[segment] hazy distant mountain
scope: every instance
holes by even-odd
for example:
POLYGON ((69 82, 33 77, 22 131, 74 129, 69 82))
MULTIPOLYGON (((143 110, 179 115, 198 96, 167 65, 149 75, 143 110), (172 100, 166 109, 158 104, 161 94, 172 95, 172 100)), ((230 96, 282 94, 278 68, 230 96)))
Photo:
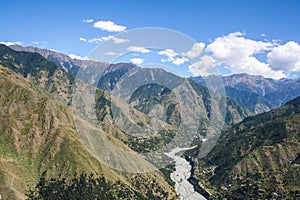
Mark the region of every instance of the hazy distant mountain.
MULTIPOLYGON (((258 113, 264 112, 274 108, 276 108, 284 104, 288 101, 296 97, 300 96, 300 78, 296 79, 284 79, 276 80, 269 78, 265 78, 262 76, 243 74, 234 74, 234 75, 222 77, 225 87, 226 95, 236 100, 244 105, 253 112, 258 113)), ((201 77, 192 77, 191 79, 201 85, 206 85, 204 79, 201 77)))
POLYGON ((204 159, 195 159, 193 177, 192 179, 194 184, 203 188, 213 197, 217 199, 299 199, 300 171, 300 147, 299 143, 300 139, 300 96, 281 107, 272 111, 247 118, 242 122, 223 132, 218 142, 211 152, 204 159))

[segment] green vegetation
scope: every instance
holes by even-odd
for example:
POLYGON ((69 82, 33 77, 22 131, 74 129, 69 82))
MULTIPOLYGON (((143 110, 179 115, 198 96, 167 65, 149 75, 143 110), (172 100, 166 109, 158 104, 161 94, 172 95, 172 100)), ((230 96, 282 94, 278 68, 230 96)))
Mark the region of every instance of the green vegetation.
POLYGON ((78 176, 75 172, 73 179, 59 178, 47 178, 45 171, 40 178, 36 186, 27 193, 28 200, 48 200, 83 199, 90 200, 88 199, 107 200, 132 199, 139 200, 154 200, 167 199, 168 193, 162 190, 162 188, 157 187, 156 184, 157 184, 155 180, 149 185, 144 185, 139 175, 134 178, 134 186, 141 189, 139 191, 135 190, 131 187, 119 181, 113 183, 107 180, 102 176, 96 176, 92 174, 88 175, 84 174, 78 176), (146 194, 140 192, 145 190, 148 191, 146 194))
POLYGON ((57 68, 55 64, 48 61, 39 54, 37 53, 21 52, 17 52, 2 44, 0 44, 0 63, 4 66, 8 67, 14 71, 19 73, 26 77, 30 75, 37 78, 42 78, 42 73, 43 71, 47 71, 47 77, 49 78, 53 75, 57 68))
MULTIPOLYGON (((170 177, 175 165, 171 164, 157 172, 146 174, 127 174, 109 169, 92 156, 81 142, 74 124, 73 117, 66 105, 70 105, 74 83, 74 77, 36 53, 18 52, 0 44, 0 64, 6 67, 0 67, 0 145, 0 193, 4 199, 24 199, 27 191, 27 199, 169 199, 177 198, 173 188, 174 184, 170 177)), ((193 166, 190 180, 198 191, 207 197, 214 199, 300 199, 300 144, 300 98, 295 99, 279 109, 245 119, 242 123, 235 124, 252 114, 237 102, 217 94, 210 93, 208 89, 189 80, 190 85, 199 96, 199 101, 203 104, 200 111, 204 116, 198 131, 200 137, 195 137, 192 145, 199 146, 186 152, 185 156, 193 166), (202 143, 201 136, 206 136, 206 129, 212 117, 213 94, 214 94, 220 102, 225 102, 220 106, 226 106, 225 126, 230 128, 223 132, 218 143, 206 157, 201 159, 197 157, 202 143)), ((154 116, 165 122, 162 129, 151 135, 143 137, 134 137, 119 130, 112 122, 111 100, 109 93, 103 90, 111 90, 122 76, 137 66, 121 63, 108 69, 101 78, 95 96, 95 105, 96 115, 103 131, 104 136, 113 140, 120 148, 129 149, 125 144, 136 152, 147 153, 160 149, 173 140, 181 121, 180 106, 171 90, 161 85, 155 84, 144 85, 136 90, 131 97, 129 105, 137 111, 130 114, 136 115, 134 119, 138 126, 145 127, 150 123, 146 115, 153 113, 160 116, 154 116)), ((252 99, 265 105, 269 103, 252 93, 247 94, 231 91, 253 110, 256 104, 251 104, 252 99)), ((80 89, 92 87, 81 84, 80 89)))
POLYGON ((187 154, 193 157, 193 173, 192 178, 195 185, 210 194, 210 198, 249 199, 269 199, 273 198, 288 199, 294 199, 299 198, 300 192, 299 182, 300 172, 299 168, 297 164, 300 153, 300 123, 300 97, 291 101, 281 108, 270 111, 270 112, 247 118, 243 122, 236 125, 223 133, 214 149, 204 159, 198 159, 192 154, 187 154))
MULTIPOLYGON (((102 163, 90 154, 82 143, 74 126, 73 116, 67 106, 55 100, 48 92, 43 89, 43 85, 37 86, 32 78, 29 80, 7 68, 0 66, 0 117, 0 147, 0 193, 3 199, 25 199, 25 193, 32 189, 34 195, 38 192, 37 189, 54 193, 63 184, 67 187, 71 183, 73 178, 78 182, 81 176, 77 177, 73 176, 75 172, 82 174, 86 177, 86 181, 92 181, 85 174, 98 174, 96 180, 100 181, 99 177, 105 177, 105 184, 112 187, 111 194, 114 194, 113 198, 118 199, 125 196, 129 199, 154 199, 171 199, 176 196, 174 190, 164 179, 162 174, 158 172, 137 175, 117 171, 102 165, 102 163), (41 184, 34 190, 34 185, 44 179, 46 181, 41 189, 41 184), (57 189, 51 191, 52 187, 57 189), (44 170, 48 173, 43 174, 44 170)), ((127 148, 123 143, 115 139, 115 140, 121 148, 127 148)), ((114 129, 108 124, 103 123, 109 130, 114 129)), ((103 133, 107 137, 109 137, 108 133, 103 133)), ((37 196, 30 196, 33 198, 40 198, 37 196)), ((88 188, 82 187, 83 190, 88 188)))
POLYGON ((160 168, 160 170, 163 174, 166 179, 166 180, 170 185, 174 187, 175 185, 175 183, 172 179, 171 181, 170 174, 175 171, 175 164, 170 164, 165 167, 163 168, 160 168))
POLYGON ((70 105, 71 101, 71 95, 73 91, 74 83, 75 80, 73 76, 66 72, 62 69, 58 68, 55 64, 49 61, 39 54, 38 53, 24 52, 19 52, 15 51, 8 47, 0 43, 0 64, 20 74, 24 77, 30 79, 35 84, 42 88, 64 103, 70 105))
MULTIPOLYGON (((125 184, 119 181, 113 183, 107 180, 103 177, 95 176, 92 174, 88 175, 82 174, 78 176, 75 174, 73 178, 69 180, 65 178, 47 178, 44 173, 39 180, 35 188, 31 189, 27 194, 29 200, 47 200, 84 199, 110 200, 127 199, 145 200, 150 199, 165 199, 168 194, 163 191, 152 191, 150 188, 146 194, 146 196, 125 184), (156 196, 162 192, 163 196, 156 196)), ((135 184, 137 185, 141 183, 140 181, 136 180, 135 184)), ((151 188, 152 184, 147 187, 151 188)), ((156 188, 155 186, 152 188, 156 188)))
POLYGON ((151 110, 155 108, 156 105, 160 105, 164 112, 161 116, 156 116, 162 118, 160 119, 174 126, 178 126, 179 125, 181 120, 180 118, 179 105, 176 98, 175 94, 168 88, 165 87, 161 85, 152 83, 153 84, 147 84, 142 86, 135 91, 134 92, 131 97, 129 101, 130 105, 134 105, 134 108, 146 114, 149 114, 151 110))
POLYGON ((104 91, 99 89, 97 89, 95 95, 95 108, 97 119, 100 121, 104 121, 106 117, 111 117, 112 115, 111 108, 110 110, 111 104, 110 96, 104 91))
POLYGON ((39 180, 39 181, 35 188, 30 190, 27 195, 29 200, 39 200, 46 199, 50 200, 77 199, 113 199, 110 189, 112 184, 106 182, 105 177, 93 177, 93 175, 88 176, 84 174, 80 175, 79 177, 75 176, 75 177, 68 181, 64 178, 58 178, 60 179, 52 178, 49 179, 45 177, 45 172, 39 180))
POLYGON ((142 137, 131 137, 126 141, 124 141, 130 148, 137 152, 142 153, 147 153, 158 150, 165 146, 166 146, 166 144, 170 143, 175 136, 176 133, 174 131, 162 130, 155 135, 148 138, 142 137))

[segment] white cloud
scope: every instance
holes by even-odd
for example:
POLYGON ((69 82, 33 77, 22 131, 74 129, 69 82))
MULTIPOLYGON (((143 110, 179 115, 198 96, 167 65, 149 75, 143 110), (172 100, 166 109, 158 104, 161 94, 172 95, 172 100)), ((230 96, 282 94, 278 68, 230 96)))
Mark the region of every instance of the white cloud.
POLYGON ((150 51, 150 50, 144 47, 138 46, 130 46, 126 49, 129 51, 134 52, 144 53, 143 54, 151 52, 150 51))
POLYGON ((110 40, 114 42, 115 44, 119 44, 130 41, 129 39, 120 38, 115 36, 110 35, 108 36, 102 37, 100 38, 104 41, 110 41, 110 40))
POLYGON ((0 44, 3 44, 7 46, 18 45, 22 45, 24 44, 20 41, 14 41, 16 42, 8 41, 0 41, 0 44))
POLYGON ((271 52, 268 53, 267 58, 271 68, 275 70, 294 71, 300 71, 300 45, 294 41, 290 41, 286 43, 287 44, 277 46, 272 49, 271 52))
POLYGON ((106 31, 111 32, 120 32, 126 30, 127 27, 126 26, 118 25, 111 21, 98 21, 94 23, 93 27, 96 28, 106 31))
POLYGON ((230 70, 231 69, 233 73, 241 73, 241 72, 250 74, 255 75, 262 75, 266 77, 275 78, 273 79, 278 79, 286 77, 286 75, 282 72, 284 71, 276 71, 271 68, 268 63, 261 62, 254 57, 249 57, 243 64, 241 67, 232 68, 231 66, 230 70))
POLYGON ((175 58, 173 62, 172 60, 172 63, 178 66, 182 64, 183 64, 183 63, 188 61, 188 59, 184 57, 178 57, 180 58, 175 58))
POLYGON ((87 40, 89 39, 84 38, 80 38, 80 41, 91 43, 95 43, 97 44, 101 42, 110 41, 111 41, 116 44, 119 44, 131 41, 128 39, 120 38, 115 36, 109 35, 110 36, 98 37, 94 38, 87 40))
POLYGON ((82 38, 81 36, 79 40, 85 42, 87 41, 87 39, 83 37, 82 38))
POLYGON ((94 22, 94 19, 86 19, 82 21, 85 23, 90 23, 94 22))
POLYGON ((194 74, 192 75, 199 76, 206 76, 210 74, 208 71, 209 71, 209 69, 215 66, 215 62, 216 62, 213 58, 207 55, 205 55, 201 57, 199 61, 195 62, 189 66, 189 71, 194 74))
POLYGON ((168 57, 168 58, 172 58, 178 55, 179 54, 172 49, 167 49, 165 50, 159 51, 158 54, 160 55, 164 55, 168 57))
POLYGON ((269 42, 257 41, 246 38, 244 34, 240 32, 234 32, 236 33, 231 33, 226 36, 217 38, 211 43, 206 47, 205 51, 209 53, 214 60, 216 60, 215 64, 218 65, 224 64, 228 66, 232 73, 247 73, 255 75, 262 75, 267 77, 276 78, 276 79, 285 77, 285 74, 281 71, 276 71, 271 68, 268 64, 260 61, 254 56, 257 54, 270 51, 274 46, 276 44, 269 42))
POLYGON ((99 44, 97 43, 103 42, 102 38, 100 37, 98 38, 93 38, 86 41, 89 43, 94 43, 99 44))
POLYGON ((200 55, 202 53, 205 46, 205 44, 200 42, 201 43, 195 43, 191 49, 192 50, 190 50, 186 52, 181 54, 184 56, 191 59, 196 57, 200 55))
POLYGON ((130 59, 130 62, 134 64, 138 65, 142 64, 144 60, 141 58, 134 58, 130 59))
POLYGON ((207 46, 206 51, 212 53, 212 57, 218 60, 218 61, 225 62, 227 63, 237 65, 235 64, 240 64, 240 61, 244 59, 254 55, 254 54, 268 50, 273 46, 273 44, 268 42, 257 41, 245 38, 243 33, 239 32, 234 32, 236 33, 230 33, 229 35, 215 39, 212 43, 207 46))
POLYGON ((182 64, 183 64, 183 63, 188 61, 188 59, 184 57, 179 57, 175 58, 173 57, 169 57, 167 58, 163 58, 162 57, 161 62, 169 62, 173 63, 173 64, 178 66, 182 64))
POLYGON ((82 57, 74 54, 69 54, 68 56, 73 59, 86 60, 88 59, 86 57, 82 57))
POLYGON ((180 55, 172 49, 167 49, 165 50, 159 51, 158 53, 159 55, 163 55, 167 57, 168 58, 163 58, 162 57, 161 62, 171 62, 175 65, 179 65, 183 64, 183 63, 188 61, 188 59, 184 57, 177 57, 180 55))

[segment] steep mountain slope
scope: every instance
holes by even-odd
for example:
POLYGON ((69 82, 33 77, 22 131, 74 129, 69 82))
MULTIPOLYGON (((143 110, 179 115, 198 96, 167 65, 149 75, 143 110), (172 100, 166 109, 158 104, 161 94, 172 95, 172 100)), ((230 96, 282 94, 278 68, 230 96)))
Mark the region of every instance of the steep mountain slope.
MULTIPOLYGON (((246 74, 234 74, 236 75, 226 76, 222 77, 226 91, 226 95, 232 98, 241 103, 251 110, 252 112, 259 113, 267 111, 271 109, 279 107, 283 105, 288 101, 300 95, 300 79, 294 79, 296 80, 288 79, 284 79, 276 80, 268 78, 264 78, 263 76, 250 75, 246 74)), ((191 79, 201 85, 205 85, 205 80, 201 77, 192 77, 191 79)))
POLYGON ((247 118, 242 122, 234 126, 222 134, 217 144, 209 154, 204 159, 194 159, 194 171, 192 180, 194 184, 206 189, 210 193, 212 198, 216 198, 225 197, 231 199, 242 199, 246 198, 265 199, 269 199, 273 198, 278 199, 294 199, 299 198, 300 192, 300 170, 299 166, 300 146, 300 96, 282 107, 263 114, 247 118))
POLYGON ((5 66, 20 74, 24 77, 29 79, 44 89, 49 92, 58 99, 70 106, 74 84, 74 77, 65 71, 59 68, 53 63, 47 60, 38 53, 22 52, 17 52, 8 47, 4 45, 0 44, 0 64, 5 66))
MULTIPOLYGON (((155 118, 159 119, 164 122, 160 129, 158 128, 156 133, 149 136, 142 137, 140 134, 137 138, 132 133, 119 138, 136 151, 145 153, 150 151, 159 149, 163 147, 174 140, 174 138, 180 138, 181 136, 178 132, 183 119, 181 118, 186 116, 185 112, 192 112, 197 114, 201 114, 200 121, 195 137, 203 138, 212 135, 209 135, 207 130, 213 120, 223 120, 224 126, 227 127, 239 122, 243 119, 251 114, 246 108, 231 99, 217 95, 217 97, 212 97, 207 88, 202 87, 190 80, 181 78, 182 84, 178 87, 171 89, 156 83, 155 77, 164 77, 165 82, 173 83, 179 79, 175 76, 161 69, 146 69, 145 77, 144 77, 139 80, 147 80, 153 78, 153 83, 148 84, 144 84, 135 90, 128 100, 130 108, 138 110, 131 113, 133 117, 137 111, 141 112, 133 118, 139 127, 144 128, 153 123, 155 118), (188 91, 194 92, 192 96, 187 94, 191 99, 184 99, 192 104, 197 103, 197 107, 195 107, 183 109, 178 94, 181 92, 190 92, 188 91), (220 104, 222 110, 214 109, 212 101, 224 102, 224 104, 220 104), (151 74, 156 74, 152 78, 151 74)), ((96 114, 99 120, 108 123, 112 123, 114 117, 112 111, 111 104, 112 106, 111 96, 102 92, 101 96, 96 95, 96 114)), ((121 128, 124 124, 120 124, 115 127, 121 128)), ((183 138, 180 141, 185 144, 184 140, 188 138, 183 138)), ((124 128, 123 130, 128 130, 128 129, 124 128)), ((181 135, 184 137, 187 135, 181 135)))
MULTIPOLYGON (((116 182, 118 179, 124 186, 147 199, 154 196, 167 199, 170 199, 175 196, 174 190, 165 181, 161 173, 157 172, 142 174, 133 174, 121 172, 110 168, 104 165, 92 156, 91 151, 86 148, 82 142, 81 134, 75 128, 73 116, 67 107, 62 104, 58 103, 45 91, 36 85, 28 79, 24 79, 21 75, 17 74, 6 68, 1 67, 0 70, 0 108, 0 122, 1 126, 0 133, 1 152, 0 173, 1 179, 0 193, 4 199, 25 199, 24 195, 36 182, 42 174, 46 171, 49 178, 63 177, 67 179, 73 178, 74 172, 80 173, 104 175, 109 181, 116 182), (160 181, 154 185, 154 180, 160 181)), ((94 133, 99 135, 112 141, 121 148, 131 151, 121 142, 100 130, 93 129, 94 133)), ((82 127, 91 125, 83 120, 76 118, 77 122, 82 127)))
POLYGON ((0 118, 1 130, 0 136, 1 144, 1 165, 0 169, 2 177, 1 194, 4 199, 14 199, 13 195, 22 195, 14 197, 23 198, 28 186, 32 185, 42 172, 48 170, 49 174, 55 176, 62 174, 65 176, 73 175, 74 171, 83 172, 90 172, 102 174, 102 169, 100 163, 92 157, 80 142, 75 130, 71 113, 63 106, 57 103, 53 100, 41 89, 19 75, 7 69, 0 67, 0 86, 1 120, 0 118))
MULTIPOLYGON (((147 152, 159 149, 169 143, 173 139, 180 120, 179 112, 180 108, 177 103, 174 93, 184 92, 185 93, 191 92, 191 99, 185 99, 189 102, 194 101, 196 97, 199 110, 197 111, 203 115, 203 120, 198 128, 199 138, 203 138, 207 136, 207 128, 211 121, 215 121, 222 120, 222 114, 219 108, 214 109, 214 101, 219 101, 227 103, 219 105, 225 112, 225 125, 229 126, 240 121, 251 113, 241 105, 229 98, 225 98, 220 95, 209 93, 208 89, 200 86, 188 79, 179 79, 183 84, 178 88, 169 89, 158 84, 146 84, 136 90, 130 99, 131 113, 123 113, 124 119, 132 117, 134 124, 142 128, 151 123, 152 119, 148 114, 159 110, 163 104, 166 112, 166 122, 156 121, 163 128, 152 135, 144 138, 135 137, 131 134, 127 134, 119 128, 124 125, 123 129, 130 128, 126 123, 116 125, 113 121, 113 116, 111 108, 112 104, 111 97, 108 92, 97 89, 95 93, 84 95, 80 98, 90 101, 94 98, 96 102, 95 106, 97 119, 96 123, 100 124, 101 128, 95 128, 84 115, 90 111, 79 105, 79 114, 82 118, 75 117, 75 121, 77 130, 74 130, 89 152, 91 154, 101 160, 103 157, 102 153, 110 154, 119 153, 112 151, 103 151, 107 142, 103 142, 102 138, 109 138, 109 141, 113 141, 115 145, 126 151, 132 152, 132 149, 138 152, 147 152), (97 135, 101 135, 101 139, 102 143, 97 143, 99 138, 97 135), (89 130, 86 135, 83 131, 89 130), (124 143, 130 147, 125 146, 124 143)), ((45 89, 58 99, 63 99, 62 103, 66 103, 68 99, 72 99, 73 93, 74 78, 61 68, 48 61, 37 53, 23 52, 17 52, 3 46, 1 50, 0 62, 6 65, 11 69, 21 74, 29 80, 39 85, 38 89, 39 93, 44 94, 51 99, 51 95, 42 89, 45 89), (69 88, 64 95, 57 94, 55 90, 50 89, 59 86, 63 87, 58 91, 64 91, 69 88), (48 84, 40 84, 44 82, 48 84)), ((108 177, 108 180, 116 180, 119 176, 122 182, 141 190, 143 194, 149 193, 151 195, 152 187, 159 191, 163 190, 168 192, 170 198, 174 195, 173 191, 163 178, 161 173, 157 172, 151 174, 126 175, 120 172, 113 170, 101 165, 104 176, 108 177), (151 185, 155 176, 159 181, 157 187, 151 185)), ((138 67, 132 64, 123 63, 113 65, 109 65, 102 73, 98 87, 109 91, 114 88, 124 74, 135 70, 139 71, 138 67)), ((167 83, 173 84, 179 78, 161 69, 146 69, 144 74, 139 74, 141 77, 135 80, 151 80, 155 83, 159 80, 163 80, 167 83)), ((124 167, 130 167, 132 163, 136 163, 141 166, 150 164, 140 160, 138 156, 132 157, 121 156, 123 160, 124 167)), ((81 91, 87 91, 94 88, 79 81, 75 82, 81 91)), ((193 108, 180 110, 183 114, 196 113, 193 108)), ((190 139, 184 135, 179 135, 179 146, 181 141, 190 139)), ((110 157, 110 162, 115 162, 120 156, 110 157)), ((121 106, 124 103, 119 102, 121 106)))
POLYGON ((79 68, 89 68, 90 72, 87 73, 90 74, 95 72, 95 70, 101 70, 96 73, 94 74, 100 74, 102 68, 103 69, 108 65, 107 63, 88 60, 73 59, 70 57, 56 51, 46 49, 42 49, 37 47, 33 47, 31 46, 25 47, 18 45, 13 45, 8 47, 16 51, 27 52, 38 53, 51 62, 52 62, 63 69, 71 74, 76 74, 79 68))
POLYGON ((127 72, 137 66, 130 63, 107 64, 109 63, 90 60, 73 59, 68 56, 58 52, 46 49, 42 49, 35 47, 29 46, 25 47, 18 45, 13 45, 9 47, 16 51, 37 53, 41 55, 49 61, 54 63, 57 66, 69 73, 81 79, 90 84, 97 85, 98 83, 98 87, 102 89, 111 89, 118 80, 117 76, 119 78, 127 72))

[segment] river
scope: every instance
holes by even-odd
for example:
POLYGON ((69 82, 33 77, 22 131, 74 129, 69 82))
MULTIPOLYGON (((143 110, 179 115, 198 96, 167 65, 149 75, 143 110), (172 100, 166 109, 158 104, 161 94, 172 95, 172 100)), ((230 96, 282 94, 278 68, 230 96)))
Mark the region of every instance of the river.
POLYGON ((173 159, 174 159, 176 167, 175 169, 177 169, 172 173, 171 174, 171 178, 175 183, 175 188, 180 197, 181 200, 205 200, 206 198, 202 196, 202 195, 195 191, 193 186, 188 180, 188 179, 191 175, 191 166, 188 161, 176 154, 182 151, 183 151, 195 148, 196 146, 188 148, 176 148, 171 151, 171 152, 165 154, 168 156, 173 159))

